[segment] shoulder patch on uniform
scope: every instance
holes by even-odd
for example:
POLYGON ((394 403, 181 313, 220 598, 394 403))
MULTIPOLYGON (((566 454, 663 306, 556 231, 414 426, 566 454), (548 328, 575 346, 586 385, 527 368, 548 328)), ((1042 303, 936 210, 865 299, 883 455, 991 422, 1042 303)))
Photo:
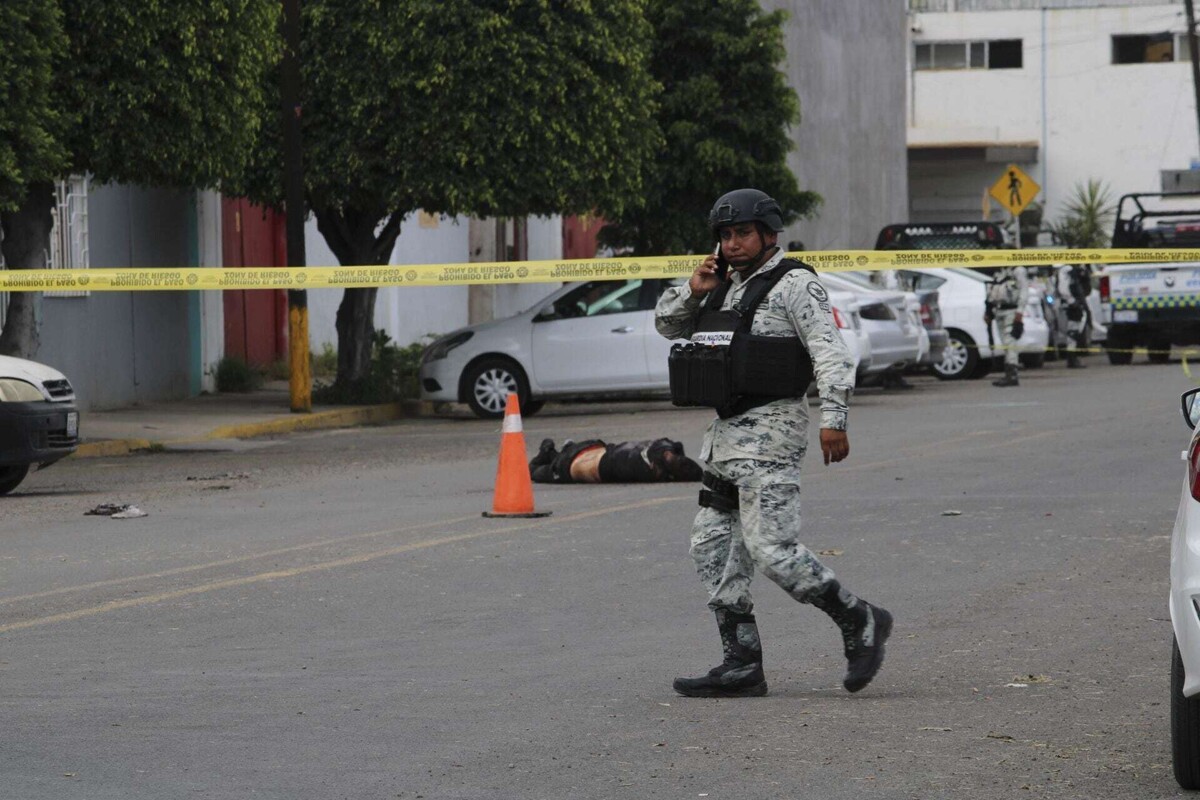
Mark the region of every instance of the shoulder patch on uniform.
POLYGON ((828 295, 826 291, 820 283, 816 281, 812 281, 807 285, 807 290, 810 295, 819 302, 823 303, 828 301, 828 295))

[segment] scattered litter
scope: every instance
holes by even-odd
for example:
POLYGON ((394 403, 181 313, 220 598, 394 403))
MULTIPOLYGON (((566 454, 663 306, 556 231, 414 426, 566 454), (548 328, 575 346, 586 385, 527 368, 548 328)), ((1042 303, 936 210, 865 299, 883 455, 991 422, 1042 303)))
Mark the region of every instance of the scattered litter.
POLYGON ((208 486, 202 487, 201 491, 208 491, 229 490, 233 487, 227 484, 220 484, 218 485, 208 486))
POLYGON ((1031 684, 1039 684, 1052 682, 1050 676, 1037 674, 1029 674, 1014 677, 1013 681, 1031 684))
POLYGON ((88 511, 84 512, 85 515, 90 515, 107 516, 114 519, 128 519, 144 517, 148 514, 135 506, 127 504, 101 504, 88 511))
POLYGON ((994 733, 988 733, 985 738, 993 739, 1001 741, 1009 741, 1007 742, 1015 741, 1012 736, 994 733))
POLYGON ((943 516, 958 516, 962 515, 962 511, 958 510, 945 510, 940 514, 943 516))
POLYGON ((245 472, 239 472, 235 473, 229 472, 210 476, 187 476, 186 480, 191 481, 205 481, 228 480, 238 480, 247 479, 251 477, 249 473, 245 472))
POLYGON ((946 727, 940 727, 926 726, 918 728, 919 731, 947 732, 951 732, 953 729, 946 727))
POLYGON ((1027 683, 1013 682, 1005 684, 1005 688, 1026 688, 1030 685, 1027 683))
POLYGON ((835 548, 825 549, 819 551, 818 555, 825 556, 839 556, 844 554, 844 550, 835 548))

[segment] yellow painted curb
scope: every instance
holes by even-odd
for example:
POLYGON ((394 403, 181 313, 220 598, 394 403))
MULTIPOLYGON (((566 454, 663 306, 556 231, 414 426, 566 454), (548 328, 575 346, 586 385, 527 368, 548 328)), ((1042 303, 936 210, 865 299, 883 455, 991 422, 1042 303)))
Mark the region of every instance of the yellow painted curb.
POLYGON ((309 414, 300 414, 259 422, 218 427, 199 437, 157 441, 142 439, 117 439, 82 443, 69 458, 89 458, 127 455, 133 452, 171 445, 179 445, 219 439, 242 439, 300 431, 337 428, 384 422, 423 412, 424 408, 406 409, 406 404, 397 402, 388 404, 352 407, 309 414))
POLYGON ((357 407, 307 414, 297 414, 287 417, 267 421, 218 427, 205 435, 203 439, 247 438, 305 430, 326 429, 382 422, 404 417, 404 409, 401 402, 381 405, 357 407))

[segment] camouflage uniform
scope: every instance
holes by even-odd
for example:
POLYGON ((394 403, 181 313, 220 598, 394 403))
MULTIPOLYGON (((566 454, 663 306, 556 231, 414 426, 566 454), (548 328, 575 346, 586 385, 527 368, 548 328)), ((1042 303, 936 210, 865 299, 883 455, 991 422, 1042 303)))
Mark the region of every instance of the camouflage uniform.
POLYGON ((987 290, 987 299, 1000 335, 1000 342, 1003 352, 1006 371, 1015 375, 1019 365, 1017 339, 1011 334, 1015 315, 1019 312, 1023 313, 1028 301, 1029 293, 1029 281, 1024 267, 1007 267, 998 269, 994 274, 987 290))
MULTIPOLYGON (((809 415, 807 397, 780 399, 726 419, 715 418, 706 432, 700 456, 708 472, 737 486, 740 511, 728 512, 705 506, 696 516, 691 535, 691 552, 713 609, 748 615, 753 607, 749 586, 755 567, 799 601, 809 602, 834 581, 834 575, 799 541, 801 465, 807 448, 809 415)), ((753 318, 751 334, 774 336, 799 336, 812 359, 821 401, 821 428, 846 430, 847 406, 853 387, 855 366, 831 315, 827 294, 817 277, 805 269, 792 270, 771 290, 753 318)), ((657 304, 655 322, 659 333, 672 340, 691 336, 702 303, 686 284, 666 290, 657 304)), ((733 271, 733 283, 722 308, 729 309, 745 292, 746 279, 733 271)), ((785 255, 780 250, 754 274, 764 273, 776 267, 785 255)))

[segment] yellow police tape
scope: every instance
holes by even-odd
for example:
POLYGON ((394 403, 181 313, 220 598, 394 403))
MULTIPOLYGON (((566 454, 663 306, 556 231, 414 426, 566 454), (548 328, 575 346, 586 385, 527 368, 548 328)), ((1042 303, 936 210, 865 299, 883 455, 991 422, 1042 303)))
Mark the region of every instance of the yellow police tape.
MULTIPOLYGON (((398 286, 446 286, 476 284, 507 284, 678 277, 690 274, 707 254, 676 256, 413 265, 205 268, 110 268, 30 270, 0 270, 0 291, 156 291, 266 289, 309 289, 398 286)), ((913 269, 968 266, 973 267, 1034 266, 1069 263, 1120 264, 1155 262, 1200 262, 1200 249, 1028 249, 1020 250, 889 250, 804 251, 789 254, 822 271, 913 269)))

